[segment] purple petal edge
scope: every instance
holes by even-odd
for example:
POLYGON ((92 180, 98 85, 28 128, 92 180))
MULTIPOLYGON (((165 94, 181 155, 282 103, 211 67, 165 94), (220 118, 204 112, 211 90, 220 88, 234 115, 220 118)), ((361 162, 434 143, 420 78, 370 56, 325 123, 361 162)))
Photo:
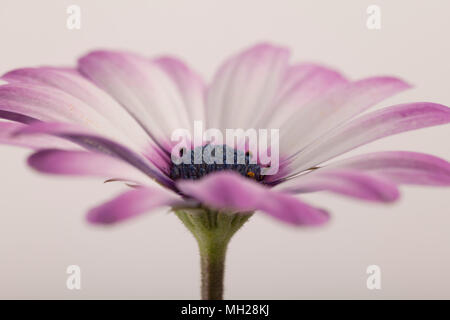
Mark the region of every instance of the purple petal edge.
POLYGON ((184 180, 177 183, 178 187, 182 193, 191 197, 206 205, 219 209, 233 210, 244 212, 260 210, 265 212, 281 221, 296 225, 320 225, 328 221, 329 217, 327 212, 321 209, 315 208, 288 194, 274 191, 255 182, 241 176, 233 172, 220 172, 213 173, 199 180, 194 181, 184 180))

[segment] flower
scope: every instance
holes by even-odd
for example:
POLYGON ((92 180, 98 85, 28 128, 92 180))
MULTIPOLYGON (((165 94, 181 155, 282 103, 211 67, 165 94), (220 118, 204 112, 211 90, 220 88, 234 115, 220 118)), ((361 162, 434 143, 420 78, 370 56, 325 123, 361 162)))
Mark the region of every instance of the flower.
MULTIPOLYGON (((411 86, 396 77, 372 77, 352 82, 333 69, 311 63, 289 64, 289 51, 285 48, 268 44, 259 44, 229 58, 220 68, 208 86, 201 77, 176 58, 162 57, 151 60, 132 53, 109 51, 95 51, 81 57, 76 68, 41 67, 12 70, 1 78, 8 83, 0 86, 0 117, 7 120, 0 123, 0 142, 32 148, 36 151, 28 158, 28 164, 38 171, 56 174, 98 176, 126 182, 134 187, 113 199, 89 211, 87 218, 92 224, 114 224, 162 206, 171 206, 200 242, 207 229, 211 231, 211 220, 196 221, 202 216, 213 220, 216 227, 221 225, 222 219, 232 217, 233 230, 228 229, 224 247, 231 236, 255 209, 293 225, 321 225, 329 219, 328 213, 301 200, 295 195, 309 192, 326 191, 368 201, 391 202, 399 198, 398 185, 410 184, 450 186, 450 162, 431 155, 405 151, 378 152, 349 158, 323 166, 325 162, 360 146, 381 138, 403 132, 450 122, 450 108, 436 103, 418 102, 392 106, 369 113, 363 113, 379 102, 411 86), (280 170, 274 175, 261 177, 259 163, 250 167, 248 161, 238 166, 216 166, 203 163, 186 166, 173 164, 170 154, 170 137, 174 130, 184 127, 192 131, 194 121, 202 121, 206 126, 223 130, 227 128, 279 128, 280 170)), ((208 251, 211 247, 199 245, 201 250, 208 251)), ((190 158, 195 150, 186 150, 190 158)), ((200 147, 203 151, 209 144, 200 147)))

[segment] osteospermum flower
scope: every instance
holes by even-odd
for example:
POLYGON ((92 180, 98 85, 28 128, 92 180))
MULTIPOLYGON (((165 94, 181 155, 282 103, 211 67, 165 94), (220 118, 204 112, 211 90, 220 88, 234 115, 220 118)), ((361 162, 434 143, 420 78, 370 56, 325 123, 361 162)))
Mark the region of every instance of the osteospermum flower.
MULTIPOLYGON (((89 211, 86 219, 93 224, 111 224, 123 221, 162 206, 170 206, 199 242, 202 271, 202 298, 218 299, 222 297, 223 270, 226 247, 231 237, 255 211, 261 211, 278 220, 298 226, 321 225, 329 219, 328 213, 301 200, 297 194, 319 191, 327 191, 367 201, 392 202, 399 198, 398 185, 410 184, 450 186, 450 163, 430 155, 404 151, 379 152, 353 157, 323 166, 325 162, 355 148, 381 138, 403 132, 450 122, 450 108, 426 101, 392 106, 369 113, 362 113, 379 102, 410 87, 407 83, 395 77, 373 77, 351 82, 338 72, 316 64, 289 64, 289 51, 282 47, 260 44, 231 57, 220 68, 209 84, 179 60, 169 57, 150 59, 131 53, 108 51, 94 51, 82 57, 75 68, 44 67, 19 69, 7 73, 1 78, 8 83, 0 86, 0 117, 7 120, 0 123, 0 142, 28 147, 36 150, 28 159, 29 165, 38 171, 57 174, 99 176, 111 180, 125 181, 130 187, 123 194, 89 211), (279 128, 280 167, 276 175, 262 176, 260 163, 250 164, 248 153, 243 164, 229 165, 208 164, 204 162, 188 165, 172 163, 170 138, 173 131, 179 128, 193 129, 193 121, 202 121, 205 126, 222 130, 229 128, 279 128)), ((193 148, 184 151, 188 157, 195 157, 193 148)), ((230 149, 235 156, 244 150, 230 149)), ((206 143, 198 147, 202 150, 212 144, 206 143)))

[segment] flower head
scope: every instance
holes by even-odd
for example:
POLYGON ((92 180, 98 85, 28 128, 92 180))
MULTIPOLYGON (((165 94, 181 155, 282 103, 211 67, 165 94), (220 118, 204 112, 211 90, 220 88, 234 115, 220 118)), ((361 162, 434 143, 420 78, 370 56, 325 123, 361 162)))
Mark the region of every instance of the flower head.
MULTIPOLYGON (((413 184, 450 186, 450 164, 445 160, 426 154, 402 151, 377 152, 323 165, 327 161, 360 146, 381 138, 403 132, 450 122, 450 108, 436 103, 420 102, 392 106, 370 113, 363 113, 379 102, 410 87, 407 83, 395 77, 374 77, 353 81, 326 67, 309 63, 289 64, 289 52, 286 48, 265 44, 259 44, 233 56, 222 65, 209 84, 179 60, 171 57, 148 59, 136 54, 110 51, 94 51, 82 57, 75 68, 42 67, 13 70, 1 78, 8 83, 0 86, 0 117, 6 120, 0 123, 0 142, 28 147, 36 150, 28 159, 29 165, 42 172, 57 174, 98 176, 127 182, 135 187, 88 212, 88 220, 93 223, 106 224, 119 222, 162 206, 177 208, 195 208, 202 207, 246 213, 258 210, 285 222, 298 225, 320 225, 330 218, 325 210, 305 203, 296 195, 309 192, 326 191, 368 201, 391 202, 399 198, 398 185, 413 184), (221 143, 202 142, 198 145, 189 144, 177 155, 181 158, 190 159, 190 163, 174 163, 171 153, 173 132, 182 127, 193 133, 195 121, 201 121, 207 127, 224 131, 228 128, 279 128, 279 168, 275 174, 264 175, 263 171, 271 166, 247 150, 221 143), (215 159, 202 158, 196 162, 196 154, 204 155, 206 149, 215 159), (226 153, 235 161, 227 164, 226 153)), ((268 144, 267 150, 275 151, 275 145, 268 144)))

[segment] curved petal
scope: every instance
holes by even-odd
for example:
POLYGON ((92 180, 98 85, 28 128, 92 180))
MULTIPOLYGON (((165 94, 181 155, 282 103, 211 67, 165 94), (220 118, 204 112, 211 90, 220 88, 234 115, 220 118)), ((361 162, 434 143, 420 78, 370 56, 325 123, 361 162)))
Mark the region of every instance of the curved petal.
POLYGON ((96 131, 122 141, 126 141, 122 133, 117 130, 112 124, 93 108, 69 94, 57 89, 51 87, 25 83, 15 83, 0 85, 0 110, 11 113, 21 114, 41 121, 60 122, 62 121, 79 124, 96 131))
POLYGON ((384 137, 416 129, 449 123, 450 121, 450 108, 439 104, 423 102, 398 105, 386 108, 364 115, 329 133, 318 141, 312 144, 299 153, 289 166, 293 172, 299 173, 330 159, 360 146, 384 137))
POLYGON ((5 122, 0 122, 0 143, 10 145, 34 149, 52 148, 67 149, 78 149, 78 146, 70 142, 56 137, 46 136, 37 136, 29 137, 19 136, 15 134, 18 131, 23 129, 27 126, 19 123, 5 122))
POLYGON ((29 124, 37 121, 40 121, 36 119, 23 114, 2 110, 0 110, 0 119, 3 119, 21 123, 25 124, 29 124))
POLYGON ((272 191, 268 188, 248 179, 242 177, 232 172, 218 172, 195 181, 183 180, 177 183, 179 190, 186 195, 190 196, 205 204, 215 208, 222 209, 238 210, 243 212, 257 210, 261 210, 278 219, 292 224, 301 225, 318 225, 327 221, 329 217, 327 213, 323 210, 315 208, 290 195, 285 193, 272 191))
POLYGON ((331 88, 338 87, 343 84, 347 84, 349 82, 342 74, 337 71, 325 66, 313 63, 300 63, 288 67, 287 71, 283 80, 283 84, 278 93, 278 100, 281 101, 291 96, 299 94, 308 96, 315 95, 319 92, 324 92, 331 88), (313 92, 303 92, 306 88, 311 89, 313 92))
POLYGON ((272 106, 282 82, 288 64, 289 52, 286 48, 274 46, 267 44, 259 44, 229 59, 220 67, 207 91, 206 109, 207 121, 207 127, 220 129, 233 128, 249 128, 259 114, 263 114, 267 108, 272 106))
POLYGON ((119 159, 128 163, 136 168, 169 188, 173 188, 173 181, 164 174, 158 169, 153 166, 148 160, 122 145, 106 138, 95 134, 83 127, 71 124, 61 123, 38 123, 34 124, 28 125, 16 133, 16 135, 25 135, 46 134, 55 135, 75 143, 91 151, 101 153, 119 159))
POLYGON ((356 156, 329 164, 325 168, 338 168, 356 170, 360 170, 366 172, 375 173, 388 179, 396 183, 403 184, 435 185, 438 186, 450 186, 450 162, 435 156, 421 153, 402 151, 390 151, 386 152, 378 152, 356 156))
MULTIPOLYGON (((125 144, 131 149, 146 156, 157 165, 166 162, 168 158, 141 129, 141 134, 133 129, 128 130, 123 128, 135 128, 139 127, 119 105, 118 109, 124 113, 116 112, 115 102, 104 97, 96 91, 85 91, 85 87, 79 88, 79 86, 86 86, 87 80, 83 79, 82 84, 69 82, 81 77, 74 71, 67 70, 59 71, 71 74, 74 78, 68 79, 61 75, 55 76, 56 69, 44 68, 45 72, 35 69, 22 69, 13 71, 3 76, 14 83, 0 86, 0 118, 26 123, 31 123, 39 121, 50 122, 61 122, 74 123, 85 127, 125 144), (46 82, 53 84, 59 81, 65 85, 66 92, 50 85, 46 82), (103 106, 95 108, 97 104, 103 106), (39 83, 38 80, 44 83, 39 83)), ((94 89, 102 92, 99 88, 94 89)))
POLYGON ((299 193, 303 193, 321 191, 330 191, 335 193, 368 201, 383 202, 393 202, 399 198, 399 191, 395 185, 387 180, 380 177, 355 170, 343 169, 330 169, 327 168, 315 170, 312 172, 293 178, 276 186, 276 189, 288 192, 299 193))
POLYGON ((285 122, 286 122, 298 112, 300 108, 316 99, 348 84, 348 80, 343 75, 336 71, 323 66, 311 63, 303 63, 298 65, 290 66, 288 69, 281 88, 278 93, 274 108, 269 110, 263 119, 258 123, 257 127, 266 128, 281 128, 285 122))
POLYGON ((51 174, 100 177, 107 178, 116 178, 145 185, 150 183, 150 178, 139 170, 125 162, 111 157, 104 154, 84 151, 66 151, 54 149, 45 149, 34 153, 28 159, 28 164, 33 168, 38 171, 51 174))
POLYGON ((10 83, 44 86, 60 90, 83 102, 87 105, 96 110, 116 127, 123 131, 126 135, 142 148, 146 148, 149 144, 150 137, 145 132, 127 112, 124 108, 105 92, 99 88, 93 83, 78 73, 77 69, 49 67, 40 67, 38 68, 25 68, 13 70, 5 74, 0 78, 10 83))
POLYGON ((321 98, 315 100, 299 109, 280 129, 280 153, 287 155, 291 157, 321 136, 331 130, 337 127, 383 100, 411 87, 400 79, 392 77, 373 77, 349 83, 346 85, 333 91, 321 98))
POLYGON ((78 68, 81 73, 107 92, 123 106, 139 123, 144 130, 157 142, 170 138, 173 130, 181 128, 189 129, 190 125, 186 107, 177 86, 167 74, 156 64, 140 56, 131 53, 108 51, 94 51, 82 57, 79 61, 78 68))
POLYGON ((161 188, 154 188, 146 187, 144 188, 139 188, 128 191, 97 207, 90 210, 87 215, 87 219, 90 223, 99 224, 113 224, 136 216, 147 212, 162 206, 181 205, 183 202, 182 198, 173 193, 161 188))
POLYGON ((164 56, 154 60, 154 61, 158 66, 162 68, 177 86, 188 112, 189 121, 192 126, 195 121, 204 121, 205 117, 205 95, 206 87, 202 78, 188 67, 185 63, 178 59, 168 56, 164 56))

